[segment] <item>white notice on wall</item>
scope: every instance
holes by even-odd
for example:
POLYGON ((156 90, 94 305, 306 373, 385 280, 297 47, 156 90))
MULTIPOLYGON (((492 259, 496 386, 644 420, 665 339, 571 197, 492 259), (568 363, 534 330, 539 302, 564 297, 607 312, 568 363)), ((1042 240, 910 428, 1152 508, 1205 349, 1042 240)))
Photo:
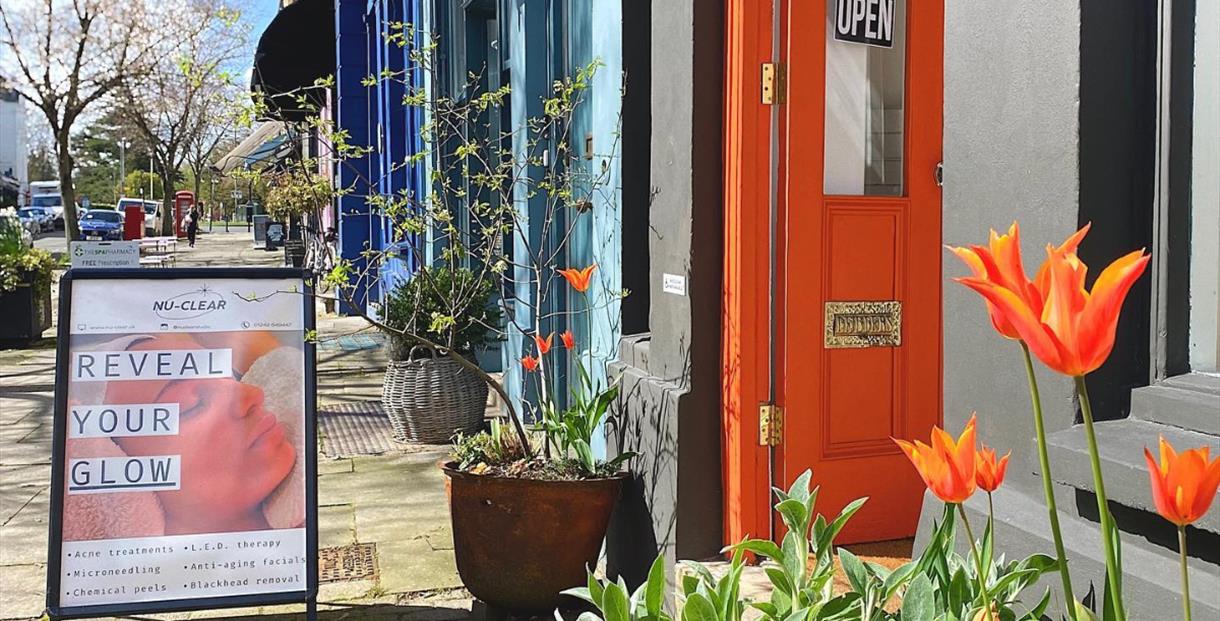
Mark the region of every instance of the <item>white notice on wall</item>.
POLYGON ((686 279, 684 276, 666 273, 663 273, 663 292, 686 296, 686 279))

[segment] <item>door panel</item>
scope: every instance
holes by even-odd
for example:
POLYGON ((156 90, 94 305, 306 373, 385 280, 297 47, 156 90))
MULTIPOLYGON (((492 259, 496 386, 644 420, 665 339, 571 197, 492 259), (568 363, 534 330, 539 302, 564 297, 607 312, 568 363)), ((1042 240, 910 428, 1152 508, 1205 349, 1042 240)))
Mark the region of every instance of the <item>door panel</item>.
POLYGON ((843 532, 841 542, 884 540, 914 535, 924 486, 891 438, 926 437, 930 427, 940 421, 941 385, 940 292, 940 190, 933 177, 941 152, 941 95, 943 7, 940 0, 895 0, 893 49, 833 40, 835 0, 787 2, 782 47, 789 80, 788 98, 781 115, 781 322, 782 354, 779 402, 785 409, 784 442, 778 453, 777 484, 786 486, 808 467, 821 487, 818 510, 831 516, 859 496, 871 498, 843 532))

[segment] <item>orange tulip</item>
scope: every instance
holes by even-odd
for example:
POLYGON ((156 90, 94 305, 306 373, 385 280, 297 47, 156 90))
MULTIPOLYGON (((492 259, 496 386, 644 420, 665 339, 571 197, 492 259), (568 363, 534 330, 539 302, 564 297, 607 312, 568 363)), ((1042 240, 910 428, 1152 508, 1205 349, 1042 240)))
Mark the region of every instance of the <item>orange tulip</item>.
POLYGON ((1220 485, 1220 458, 1210 459, 1209 448, 1205 447, 1188 450, 1178 454, 1162 436, 1159 441, 1160 459, 1159 466, 1150 451, 1145 447, 1145 455, 1149 470, 1153 499, 1157 511, 1162 517, 1180 527, 1198 521, 1208 510, 1220 485))
POLYGON ((995 450, 982 444, 976 456, 976 484, 986 492, 994 492, 1003 482, 1011 451, 997 461, 995 450))
POLYGON ((916 468, 929 490, 946 503, 962 503, 976 491, 976 451, 975 440, 976 417, 973 413, 960 437, 955 441, 953 437, 939 427, 933 427, 930 446, 919 441, 913 444, 904 440, 894 439, 916 468))
MULTIPOLYGON (((1021 256, 1019 232, 1019 224, 1014 221, 1005 235, 1000 235, 991 229, 988 248, 975 245, 968 247, 947 247, 969 267, 974 278, 985 280, 995 285, 1009 290, 1037 315, 1041 314, 1043 303, 1043 293, 1026 275, 1021 256)), ((991 300, 985 300, 993 326, 1004 337, 1015 340, 1022 338, 1017 330, 991 300)), ((1074 253, 1091 225, 1087 225, 1062 243, 1058 251, 1074 253)), ((1039 271, 1038 280, 1042 279, 1046 270, 1045 263, 1039 271)))
POLYGON ((534 335, 534 339, 540 356, 548 353, 552 347, 554 334, 553 331, 545 340, 539 335, 534 335))
MULTIPOLYGON (((1021 258, 1018 223, 1014 222, 1005 235, 998 235, 995 230, 991 230, 988 248, 975 245, 968 247, 947 247, 969 267, 974 277, 987 280, 1012 291, 1027 304, 1040 306, 1040 297, 1032 282, 1026 277, 1021 258)), ((987 302, 988 310, 993 326, 1004 337, 1016 340, 1020 338, 1015 329, 992 303, 987 302)))
POLYGON ((574 337, 571 331, 567 330, 561 334, 561 341, 564 347, 569 350, 573 349, 575 346, 575 342, 574 337))
POLYGON ((528 372, 534 372, 539 368, 541 360, 540 357, 526 356, 521 359, 521 363, 524 369, 528 372))
POLYGON ((576 291, 584 293, 590 287, 591 276, 596 267, 596 263, 583 269, 569 268, 558 271, 576 291))
MULTIPOLYGON (((1010 289, 988 278, 972 277, 956 279, 981 294, 1016 331, 1032 352, 1050 368, 1066 375, 1080 377, 1094 371, 1104 363, 1113 348, 1119 312, 1128 292, 1144 270, 1150 258, 1143 250, 1134 251, 1108 265, 1098 277, 1090 293, 1084 287, 1087 267, 1066 244, 1060 248, 1048 247, 1046 264, 1040 269, 1034 286, 1042 296, 1041 309, 1010 289)), ((1082 238, 1087 227, 1068 240, 1082 238)))

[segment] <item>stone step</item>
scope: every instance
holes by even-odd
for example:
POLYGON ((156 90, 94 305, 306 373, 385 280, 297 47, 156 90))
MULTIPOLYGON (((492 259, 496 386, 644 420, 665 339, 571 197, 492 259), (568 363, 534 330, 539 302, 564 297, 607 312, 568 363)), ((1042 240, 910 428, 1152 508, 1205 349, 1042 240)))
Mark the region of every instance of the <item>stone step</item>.
MULTIPOLYGON (((1146 446, 1157 456, 1158 436, 1163 436, 1178 450, 1209 446, 1212 455, 1220 455, 1220 437, 1188 430, 1179 427, 1143 420, 1130 418, 1124 420, 1097 422, 1096 427, 1097 440, 1108 499, 1121 505, 1155 513, 1144 450, 1146 446)), ((1094 487, 1087 441, 1082 424, 1050 434, 1047 439, 1055 481, 1081 490, 1094 491, 1094 487)), ((1194 525, 1201 529, 1220 534, 1220 511, 1212 511, 1194 525)))
POLYGON ((1220 437, 1220 376, 1193 373, 1167 379, 1155 385, 1132 390, 1131 416, 1143 420, 1205 433, 1220 437))

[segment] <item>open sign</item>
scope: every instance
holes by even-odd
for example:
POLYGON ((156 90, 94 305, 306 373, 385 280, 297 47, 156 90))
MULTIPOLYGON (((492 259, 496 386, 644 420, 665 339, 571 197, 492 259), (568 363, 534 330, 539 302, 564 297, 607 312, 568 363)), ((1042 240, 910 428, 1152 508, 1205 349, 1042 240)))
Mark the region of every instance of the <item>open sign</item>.
POLYGON ((836 40, 887 48, 891 48, 893 44, 893 31, 895 12, 894 0, 836 0, 836 8, 834 26, 834 39, 836 40))

